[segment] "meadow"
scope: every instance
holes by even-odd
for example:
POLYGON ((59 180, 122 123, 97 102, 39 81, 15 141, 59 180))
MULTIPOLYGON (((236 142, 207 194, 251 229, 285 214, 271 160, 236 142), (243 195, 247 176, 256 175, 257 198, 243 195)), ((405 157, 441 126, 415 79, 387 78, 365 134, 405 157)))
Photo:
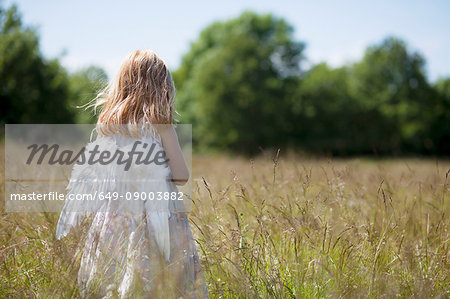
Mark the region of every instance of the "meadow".
MULTIPOLYGON (((449 240, 449 181, 450 161, 412 158, 398 159, 375 159, 363 158, 343 159, 309 158, 293 155, 275 157, 262 155, 253 159, 221 155, 193 156, 193 209, 189 217, 211 298, 446 298, 450 295, 449 240)), ((82 226, 61 241, 54 238, 58 213, 5 213, 2 200, 0 219, 0 297, 78 298, 76 280, 84 227, 82 226)), ((0 192, 4 199, 4 183, 0 192)))

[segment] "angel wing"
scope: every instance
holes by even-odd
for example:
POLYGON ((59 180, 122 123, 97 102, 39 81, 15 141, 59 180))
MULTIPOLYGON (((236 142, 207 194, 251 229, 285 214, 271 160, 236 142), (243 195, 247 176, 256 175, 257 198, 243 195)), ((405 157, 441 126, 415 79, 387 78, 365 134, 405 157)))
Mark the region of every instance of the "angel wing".
MULTIPOLYGON (((113 212, 120 214, 135 215, 141 215, 145 208, 146 220, 149 232, 152 232, 160 251, 168 262, 170 256, 169 213, 169 204, 167 200, 157 200, 159 194, 171 191, 171 185, 167 179, 170 175, 170 168, 166 165, 159 165, 155 163, 145 164, 137 164, 133 163, 129 169, 125 170, 124 165, 118 165, 116 160, 105 165, 98 163, 93 164, 83 163, 74 165, 67 191, 66 201, 57 224, 56 235, 57 239, 61 239, 69 233, 71 228, 80 224, 85 217, 93 213, 107 212, 108 201, 112 198, 100 200, 100 194, 106 194, 116 192, 120 196, 113 212), (97 197, 93 200, 68 200, 70 193, 74 196, 88 194, 97 197), (144 201, 144 193, 146 198, 144 201)), ((86 151, 90 151, 97 146, 100 152, 105 150, 113 152, 119 150, 128 154, 137 139, 120 136, 113 135, 100 137, 86 146, 86 151)), ((144 143, 156 144, 155 151, 163 150, 160 140, 147 135, 143 141, 141 150, 145 152, 144 143)))

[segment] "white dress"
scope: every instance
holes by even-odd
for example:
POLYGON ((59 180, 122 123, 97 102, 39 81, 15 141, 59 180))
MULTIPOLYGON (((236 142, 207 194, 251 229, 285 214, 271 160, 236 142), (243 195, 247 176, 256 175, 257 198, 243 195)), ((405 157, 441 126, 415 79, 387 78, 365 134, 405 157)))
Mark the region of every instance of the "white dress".
MULTIPOLYGON (((124 165, 110 162, 106 165, 82 163, 75 164, 67 190, 67 194, 95 194, 96 201, 66 200, 58 222, 56 235, 58 239, 67 235, 72 227, 78 225, 87 216, 92 216, 81 260, 78 276, 78 283, 81 296, 91 298, 127 298, 131 297, 156 298, 165 297, 208 298, 207 290, 195 245, 182 201, 166 200, 127 200, 125 196, 132 197, 134 193, 176 192, 177 188, 170 180, 170 168, 166 165, 149 164, 133 165, 128 170, 124 170, 124 165), (111 194, 123 197, 115 200, 111 198, 111 194)), ((113 152, 117 150, 127 153, 136 141, 156 145, 156 150, 162 150, 161 140, 158 135, 149 135, 140 139, 136 139, 116 134, 109 136, 100 136, 86 146, 86 152, 97 147, 100 151, 105 150, 113 152)))

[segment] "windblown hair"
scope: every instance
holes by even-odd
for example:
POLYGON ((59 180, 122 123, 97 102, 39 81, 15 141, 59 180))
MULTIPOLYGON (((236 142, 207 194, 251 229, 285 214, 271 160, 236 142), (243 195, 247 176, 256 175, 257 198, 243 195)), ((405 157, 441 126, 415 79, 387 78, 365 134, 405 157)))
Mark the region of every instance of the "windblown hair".
POLYGON ((154 52, 150 50, 136 50, 129 54, 122 64, 118 74, 115 79, 107 86, 105 90, 98 95, 95 100, 94 108, 102 107, 97 123, 97 130, 99 128, 105 136, 114 133, 107 128, 125 125, 158 124, 171 124, 173 120, 173 111, 175 92, 174 83, 171 74, 163 60, 154 52))

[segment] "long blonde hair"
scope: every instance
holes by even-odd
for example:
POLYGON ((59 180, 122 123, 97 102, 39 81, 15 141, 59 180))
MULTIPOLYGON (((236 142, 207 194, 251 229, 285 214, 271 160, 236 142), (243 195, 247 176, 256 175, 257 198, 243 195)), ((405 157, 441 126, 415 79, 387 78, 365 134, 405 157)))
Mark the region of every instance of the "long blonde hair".
POLYGON ((115 79, 95 99, 94 109, 102 105, 102 107, 97 123, 97 131, 100 124, 102 134, 108 135, 112 133, 109 128, 124 125, 157 124, 171 124, 173 120, 173 111, 175 92, 174 82, 170 73, 164 61, 154 52, 150 50, 136 50, 131 53, 125 58, 115 79))

